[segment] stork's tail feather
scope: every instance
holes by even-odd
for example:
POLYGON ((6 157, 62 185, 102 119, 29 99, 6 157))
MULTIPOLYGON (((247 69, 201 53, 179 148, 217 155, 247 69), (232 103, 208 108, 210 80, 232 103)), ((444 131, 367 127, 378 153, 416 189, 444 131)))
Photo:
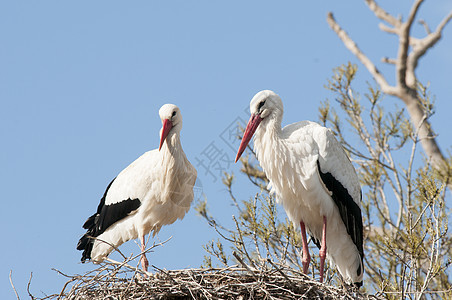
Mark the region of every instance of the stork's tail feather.
POLYGON ((358 288, 360 288, 363 284, 363 279, 362 281, 364 271, 363 258, 363 253, 360 253, 360 263, 357 270, 357 277, 361 279, 361 281, 356 282, 352 283, 358 288))
POLYGON ((77 245, 77 250, 83 250, 83 251, 81 260, 83 264, 86 260, 90 260, 91 258, 91 253, 95 239, 86 233, 80 239, 77 245))
POLYGON ((87 220, 83 225, 83 229, 87 229, 87 232, 82 236, 78 242, 76 249, 82 251, 83 249, 83 251, 81 260, 83 264, 86 260, 91 260, 91 251, 92 251, 95 239, 95 228, 96 224, 95 223, 97 214, 95 214, 90 217, 87 220))

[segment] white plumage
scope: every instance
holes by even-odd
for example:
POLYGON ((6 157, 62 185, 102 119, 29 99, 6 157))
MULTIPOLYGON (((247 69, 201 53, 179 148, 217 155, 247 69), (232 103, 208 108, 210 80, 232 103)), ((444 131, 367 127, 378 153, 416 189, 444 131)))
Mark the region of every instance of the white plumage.
MULTIPOLYGON (((137 238, 141 238, 141 251, 145 250, 144 237, 151 231, 154 235, 158 233, 162 226, 173 223, 178 219, 182 219, 189 209, 193 198, 193 188, 197 175, 196 170, 187 159, 180 142, 180 133, 182 126, 182 117, 178 107, 171 104, 164 104, 159 111, 163 126, 160 132, 160 148, 145 153, 122 171, 110 184, 107 188, 96 213, 87 220, 83 226, 88 231, 80 240, 77 246, 77 250, 83 250, 82 261, 89 259, 96 263, 102 262, 114 249, 125 242, 137 238)), ((148 263, 144 252, 141 260, 143 269, 147 270, 148 263)))
POLYGON ((254 133, 254 147, 258 159, 270 182, 269 187, 271 192, 284 207, 289 218, 297 228, 299 224, 302 232, 303 252, 303 270, 307 273, 310 258, 306 240, 305 228, 319 247, 321 260, 320 273, 320 280, 323 281, 323 267, 325 251, 330 260, 335 263, 340 273, 347 283, 362 284, 363 272, 362 220, 360 208, 361 192, 359 181, 354 168, 342 147, 330 130, 313 122, 303 121, 281 128, 283 105, 280 97, 271 91, 265 90, 256 94, 250 104, 251 117, 244 134, 237 156, 236 161, 242 154, 254 133))

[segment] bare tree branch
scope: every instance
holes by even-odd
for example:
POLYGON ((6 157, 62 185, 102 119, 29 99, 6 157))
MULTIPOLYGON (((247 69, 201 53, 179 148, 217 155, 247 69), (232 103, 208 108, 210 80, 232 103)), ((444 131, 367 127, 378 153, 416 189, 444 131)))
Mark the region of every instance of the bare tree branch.
POLYGON ((376 16, 377 17, 382 20, 386 22, 394 27, 396 27, 400 26, 401 22, 401 21, 395 18, 389 14, 379 6, 377 4, 374 0, 365 0, 366 4, 370 7, 368 8, 373 11, 376 16))
POLYGON ((327 21, 330 26, 343 42, 346 47, 358 58, 373 76, 384 92, 391 95, 397 94, 395 88, 389 85, 384 77, 381 73, 367 56, 359 49, 357 45, 348 35, 338 24, 335 20, 333 15, 330 11, 327 17, 327 21))
POLYGON ((416 1, 410 11, 409 16, 406 23, 410 29, 413 23, 420 6, 424 0, 416 0, 416 1))
POLYGON ((388 33, 397 35, 399 34, 399 30, 397 29, 400 27, 391 27, 384 25, 386 24, 380 23, 379 26, 380 30, 381 30, 388 33))
POLYGON ((394 64, 394 66, 397 62, 397 60, 395 59, 390 58, 386 57, 384 57, 380 60, 383 62, 389 64, 394 64))
POLYGON ((14 285, 12 279, 12 270, 10 270, 9 277, 10 283, 14 291, 15 295, 18 300, 20 300, 20 298, 14 285))
MULTIPOLYGON (((444 28, 452 18, 452 12, 444 18, 433 33, 428 33, 428 35, 422 39, 417 39, 410 36, 410 31, 423 0, 416 0, 411 8, 406 23, 390 15, 373 0, 365 0, 366 3, 378 18, 388 23, 392 28, 380 23, 380 29, 391 34, 397 34, 399 38, 399 47, 396 59, 382 58, 383 62, 395 65, 396 71, 396 82, 395 86, 389 85, 384 76, 377 68, 373 62, 360 50, 357 45, 339 25, 335 20, 332 13, 328 13, 327 20, 329 25, 342 41, 347 48, 356 56, 367 69, 374 78, 384 93, 397 97, 405 103, 412 123, 415 128, 419 128, 419 139, 426 155, 431 160, 434 167, 439 170, 441 174, 447 176, 450 172, 447 162, 436 141, 436 137, 431 125, 428 120, 429 113, 423 104, 423 100, 419 95, 417 89, 417 78, 415 74, 415 70, 421 57, 440 40, 444 28), (409 53, 410 45, 412 46, 412 51, 409 53)), ((429 26, 423 22, 427 32, 429 32, 429 26)), ((452 188, 451 183, 448 188, 452 188)))
POLYGON ((397 81, 397 85, 401 90, 405 90, 408 88, 415 89, 415 81, 411 74, 412 73, 407 74, 407 67, 408 53, 410 42, 410 31, 416 15, 421 3, 424 1, 422 0, 417 0, 413 5, 409 14, 408 20, 404 23, 402 23, 398 26, 397 30, 399 38, 399 47, 397 57, 396 71, 397 81))
POLYGON ((431 30, 428 24, 422 19, 421 19, 417 22, 420 24, 423 26, 424 26, 424 28, 427 34, 430 34, 431 32, 431 30))
MULTIPOLYGON (((416 77, 414 72, 418 64, 419 59, 431 48, 441 39, 443 29, 452 18, 452 11, 438 26, 434 33, 430 33, 424 38, 420 40, 413 44, 413 51, 409 54, 408 58, 407 73, 411 75, 409 77, 411 81, 415 80, 416 77)), ((408 82, 410 86, 416 83, 414 82, 408 82)), ((423 22, 424 26, 429 26, 424 22, 423 22)))

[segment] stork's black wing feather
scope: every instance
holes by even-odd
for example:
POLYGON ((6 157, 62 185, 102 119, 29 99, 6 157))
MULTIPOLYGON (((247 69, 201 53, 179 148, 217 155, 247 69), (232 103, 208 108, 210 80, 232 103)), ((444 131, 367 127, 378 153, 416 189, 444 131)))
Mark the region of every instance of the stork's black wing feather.
MULTIPOLYGON (((332 198, 338 208, 342 220, 345 226, 347 231, 357 248, 362 260, 364 256, 363 249, 363 227, 361 210, 358 204, 353 199, 346 188, 329 172, 323 173, 320 167, 319 161, 317 159, 317 165, 320 176, 327 189, 332 193, 332 198)), ((358 273, 362 272, 358 269, 358 273)), ((359 197, 362 197, 361 192, 359 197)))
POLYGON ((109 183, 109 184, 106 189, 103 196, 102 197, 97 209, 97 212, 86 220, 82 227, 85 229, 88 229, 93 228, 96 218, 96 216, 100 215, 103 207, 104 207, 105 203, 106 195, 114 181, 115 181, 116 177, 109 183))
POLYGON ((109 227, 118 221, 128 216, 133 211, 140 207, 141 203, 140 199, 131 199, 129 198, 119 202, 107 205, 105 204, 107 193, 116 178, 115 178, 109 184, 98 206, 96 213, 89 217, 82 227, 88 231, 80 239, 77 245, 77 250, 83 250, 82 258, 82 262, 91 257, 91 252, 95 238, 101 234, 109 227))

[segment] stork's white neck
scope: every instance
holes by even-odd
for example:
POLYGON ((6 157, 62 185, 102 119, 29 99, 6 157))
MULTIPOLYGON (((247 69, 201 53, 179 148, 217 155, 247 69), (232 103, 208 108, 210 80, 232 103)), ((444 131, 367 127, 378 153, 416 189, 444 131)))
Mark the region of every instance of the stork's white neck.
POLYGON ((191 194, 191 200, 189 192, 185 195, 177 191, 184 191, 192 189, 194 182, 193 175, 196 179, 196 173, 194 174, 190 173, 192 167, 185 154, 182 148, 179 132, 173 132, 168 135, 166 140, 160 151, 162 156, 161 183, 161 198, 162 202, 173 201, 184 207, 189 207, 194 194, 191 194))
POLYGON ((257 129, 255 133, 254 140, 255 147, 259 148, 261 145, 269 143, 275 144, 281 142, 282 131, 281 126, 281 117, 274 117, 268 118, 263 120, 257 129))
POLYGON ((169 133, 163 145, 161 150, 164 160, 179 160, 181 155, 185 157, 182 147, 180 139, 180 134, 178 131, 174 131, 169 133))
POLYGON ((254 146, 256 153, 258 159, 269 180, 273 182, 273 177, 278 175, 274 172, 277 168, 277 164, 287 159, 283 157, 287 152, 285 143, 282 137, 281 120, 280 118, 271 118, 267 120, 265 118, 256 130, 254 138, 254 146))

